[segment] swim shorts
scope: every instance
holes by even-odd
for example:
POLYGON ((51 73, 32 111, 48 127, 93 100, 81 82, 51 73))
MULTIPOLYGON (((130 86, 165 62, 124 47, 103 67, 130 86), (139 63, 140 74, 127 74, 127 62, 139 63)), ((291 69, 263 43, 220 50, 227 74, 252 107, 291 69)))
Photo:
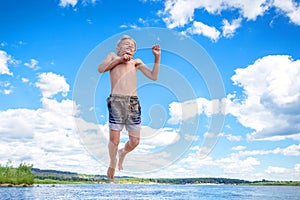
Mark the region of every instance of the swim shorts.
POLYGON ((112 130, 120 130, 120 131, 125 127, 127 131, 132 132, 139 131, 141 127, 141 107, 137 96, 133 96, 119 95, 111 94, 107 99, 107 103, 109 114, 109 128, 112 130))

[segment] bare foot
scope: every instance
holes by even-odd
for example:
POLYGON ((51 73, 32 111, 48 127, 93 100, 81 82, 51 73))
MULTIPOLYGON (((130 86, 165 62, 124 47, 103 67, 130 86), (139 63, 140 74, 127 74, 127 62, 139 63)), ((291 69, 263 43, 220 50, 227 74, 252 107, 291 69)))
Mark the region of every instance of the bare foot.
POLYGON ((118 166, 118 167, 120 171, 123 170, 123 163, 126 153, 124 150, 125 149, 120 149, 118 152, 119 157, 118 166))
POLYGON ((107 171, 107 178, 111 180, 113 180, 114 179, 115 169, 111 167, 109 167, 107 171))
POLYGON ((114 179, 115 171, 117 161, 118 160, 114 159, 110 161, 110 165, 107 171, 107 178, 113 180, 114 179))

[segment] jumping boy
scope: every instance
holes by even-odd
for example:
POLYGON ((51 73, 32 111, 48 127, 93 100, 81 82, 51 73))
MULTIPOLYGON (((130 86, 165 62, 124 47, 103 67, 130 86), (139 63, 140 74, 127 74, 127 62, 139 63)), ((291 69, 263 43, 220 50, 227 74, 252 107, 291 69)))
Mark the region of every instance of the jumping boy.
POLYGON ((110 159, 110 164, 107 171, 107 175, 108 179, 114 179, 115 170, 117 162, 117 152, 119 157, 118 166, 119 171, 123 169, 123 162, 126 155, 134 149, 136 148, 140 141, 141 115, 141 109, 136 90, 136 73, 139 69, 147 77, 152 80, 157 80, 160 66, 160 57, 161 53, 159 45, 152 45, 152 52, 154 56, 154 65, 152 70, 147 67, 141 59, 132 59, 136 50, 136 42, 130 36, 124 35, 117 43, 116 50, 117 54, 111 52, 99 66, 98 69, 99 73, 110 72, 111 92, 110 96, 107 99, 107 103, 109 114, 109 142, 108 147, 110 159), (120 132, 125 127, 128 132, 129 139, 124 148, 118 150, 118 146, 120 141, 120 132))

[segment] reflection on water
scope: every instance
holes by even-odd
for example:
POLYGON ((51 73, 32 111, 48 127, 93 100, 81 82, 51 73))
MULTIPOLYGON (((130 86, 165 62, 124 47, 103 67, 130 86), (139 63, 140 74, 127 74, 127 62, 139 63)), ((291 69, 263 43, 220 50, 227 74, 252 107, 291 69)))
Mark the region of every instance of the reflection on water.
POLYGON ((279 200, 286 199, 296 200, 300 199, 300 187, 288 186, 240 186, 218 185, 180 185, 158 184, 151 185, 149 184, 95 184, 91 185, 87 184, 81 185, 62 185, 35 185, 34 187, 16 188, 12 187, 6 188, 0 188, 0 199, 3 200, 58 200, 63 199, 80 200, 91 199, 89 200, 100 199, 131 199, 181 199, 179 200, 188 199, 188 200, 195 199, 203 199, 207 200, 214 199, 223 200, 228 199, 232 200, 249 199, 279 200))

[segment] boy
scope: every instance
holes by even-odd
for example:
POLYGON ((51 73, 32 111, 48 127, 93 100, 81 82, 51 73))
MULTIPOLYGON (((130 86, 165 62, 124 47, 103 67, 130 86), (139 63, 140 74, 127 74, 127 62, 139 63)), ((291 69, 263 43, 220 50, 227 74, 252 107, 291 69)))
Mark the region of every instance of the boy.
POLYGON ((139 59, 132 59, 136 50, 136 43, 130 36, 124 35, 117 43, 116 49, 117 54, 111 52, 99 66, 98 69, 99 73, 110 72, 111 92, 110 96, 107 99, 107 103, 109 114, 109 142, 108 147, 110 159, 110 164, 107 171, 107 175, 108 179, 114 179, 115 170, 117 162, 117 152, 119 157, 118 167, 119 171, 123 169, 123 161, 127 153, 131 152, 139 144, 140 140, 141 116, 141 109, 137 95, 136 88, 136 71, 139 70, 147 77, 152 80, 157 80, 160 64, 160 57, 161 53, 159 45, 152 45, 152 52, 154 56, 154 65, 152 71, 139 59), (118 150, 118 146, 120 141, 120 133, 124 126, 128 132, 129 140, 122 149, 118 150))

